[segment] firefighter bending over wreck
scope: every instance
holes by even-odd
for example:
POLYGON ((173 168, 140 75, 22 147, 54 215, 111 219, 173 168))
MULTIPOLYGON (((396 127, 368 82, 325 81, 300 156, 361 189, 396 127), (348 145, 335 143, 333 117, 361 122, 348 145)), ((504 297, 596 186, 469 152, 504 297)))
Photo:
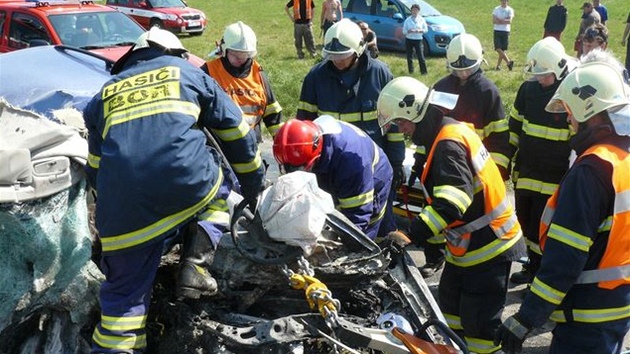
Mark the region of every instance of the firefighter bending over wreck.
POLYGON ((177 294, 181 297, 197 298, 202 294, 211 295, 217 291, 217 285, 204 266, 211 262, 214 251, 211 239, 218 240, 229 223, 225 198, 239 181, 244 199, 255 199, 262 186, 263 169, 254 133, 242 118, 240 110, 211 78, 182 59, 187 51, 174 34, 154 27, 140 36, 133 48, 112 67, 113 79, 106 83, 85 109, 84 118, 89 134, 88 180, 98 193, 96 204, 96 224, 102 246, 101 268, 106 278, 100 289, 101 318, 93 333, 93 353, 145 353, 147 340, 145 327, 150 303, 152 286, 162 255, 175 240, 183 237, 183 247, 177 281, 177 294), (202 127, 211 130, 221 141, 227 158, 238 177, 237 183, 226 167, 222 168, 219 153, 207 145, 202 127))
POLYGON ((385 131, 392 125, 397 125, 400 131, 411 138, 414 145, 427 147, 427 161, 421 177, 428 204, 411 223, 409 235, 415 244, 426 244, 426 240, 442 233, 446 239, 446 263, 438 287, 438 302, 450 328, 464 338, 470 351, 477 353, 494 353, 500 348, 493 344, 494 332, 501 322, 501 315, 506 302, 508 278, 512 261, 516 261, 525 254, 525 245, 520 226, 506 193, 505 186, 498 168, 475 131, 465 124, 444 115, 438 106, 452 110, 455 105, 454 95, 434 91, 412 77, 398 77, 384 87, 378 99, 379 124, 385 131))
POLYGON ((316 174, 319 187, 332 195, 335 204, 341 212, 370 238, 374 239, 391 230, 379 230, 381 222, 388 212, 387 206, 393 174, 392 168, 385 154, 366 133, 351 124, 339 121, 330 116, 323 116, 313 121, 302 121, 294 119, 287 121, 280 129, 274 140, 273 149, 274 156, 283 172, 302 170, 316 174))

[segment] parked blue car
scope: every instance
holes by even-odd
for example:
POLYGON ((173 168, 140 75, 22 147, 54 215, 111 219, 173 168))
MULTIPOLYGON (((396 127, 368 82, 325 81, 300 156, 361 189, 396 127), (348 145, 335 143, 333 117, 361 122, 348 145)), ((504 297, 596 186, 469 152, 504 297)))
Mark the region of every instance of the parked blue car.
POLYGON ((433 55, 438 56, 446 54, 446 48, 452 38, 465 31, 463 24, 453 17, 442 15, 439 11, 423 0, 342 0, 344 11, 344 17, 355 21, 365 21, 377 35, 378 47, 382 49, 397 51, 405 51, 405 38, 402 32, 403 22, 411 13, 410 7, 415 3, 421 6, 421 14, 427 23, 429 30, 424 35, 424 49, 425 55, 433 55))

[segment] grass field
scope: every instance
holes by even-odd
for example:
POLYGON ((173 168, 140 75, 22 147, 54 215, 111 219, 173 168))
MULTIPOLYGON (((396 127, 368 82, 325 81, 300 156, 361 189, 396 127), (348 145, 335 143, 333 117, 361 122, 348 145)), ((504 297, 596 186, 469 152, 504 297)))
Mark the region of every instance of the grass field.
MULTIPOLYGON (((287 0, 189 0, 189 5, 203 10, 209 18, 209 25, 203 35, 198 37, 181 36, 184 45, 192 52, 204 59, 213 48, 215 41, 220 39, 226 25, 240 20, 252 27, 258 36, 258 59, 269 74, 274 90, 287 118, 295 116, 303 78, 317 60, 311 59, 298 61, 293 43, 293 26, 283 10, 287 0)), ((542 28, 548 7, 554 4, 555 0, 511 0, 510 5, 515 11, 508 54, 515 63, 514 72, 492 70, 496 64, 497 56, 493 49, 491 15, 493 8, 499 4, 499 0, 428 0, 431 4, 443 13, 459 19, 464 25, 467 32, 475 35, 481 40, 488 65, 482 66, 487 76, 497 84, 507 110, 511 105, 517 90, 523 80, 522 72, 529 48, 542 37, 542 28)), ((609 47, 621 62, 625 57, 625 49, 620 43, 630 7, 630 0, 603 0, 603 4, 608 8, 609 47)), ((573 55, 573 41, 578 31, 583 0, 564 0, 569 12, 568 24, 561 40, 569 54, 573 55)), ((447 73, 445 57, 432 57, 427 60, 429 75, 420 78, 426 85, 431 85, 447 73)), ((396 77, 408 74, 404 53, 381 52, 380 59, 388 64, 396 77)), ((319 19, 322 0, 314 0, 316 4, 316 18, 319 19)), ((319 35, 321 30, 315 29, 319 50, 323 40, 319 35)))

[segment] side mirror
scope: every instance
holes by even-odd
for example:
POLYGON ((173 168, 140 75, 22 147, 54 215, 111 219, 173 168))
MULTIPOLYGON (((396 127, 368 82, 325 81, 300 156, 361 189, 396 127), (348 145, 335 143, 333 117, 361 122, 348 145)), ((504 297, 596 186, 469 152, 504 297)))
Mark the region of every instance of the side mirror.
POLYGON ((403 15, 400 13, 396 13, 391 17, 394 19, 399 21, 403 21, 404 19, 403 15))

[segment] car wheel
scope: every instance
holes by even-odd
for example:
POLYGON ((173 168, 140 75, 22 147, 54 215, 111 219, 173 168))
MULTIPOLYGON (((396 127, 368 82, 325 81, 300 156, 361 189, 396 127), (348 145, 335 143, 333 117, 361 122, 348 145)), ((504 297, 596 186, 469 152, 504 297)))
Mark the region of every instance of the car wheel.
POLYGON ((158 19, 152 19, 150 22, 150 27, 156 27, 162 29, 164 29, 164 25, 162 21, 158 19))
POLYGON ((203 33, 203 31, 199 31, 201 32, 191 32, 190 35, 193 36, 201 36, 203 33))
POLYGON ((430 55, 430 49, 428 43, 426 39, 423 39, 423 53, 425 58, 429 57, 430 55))

